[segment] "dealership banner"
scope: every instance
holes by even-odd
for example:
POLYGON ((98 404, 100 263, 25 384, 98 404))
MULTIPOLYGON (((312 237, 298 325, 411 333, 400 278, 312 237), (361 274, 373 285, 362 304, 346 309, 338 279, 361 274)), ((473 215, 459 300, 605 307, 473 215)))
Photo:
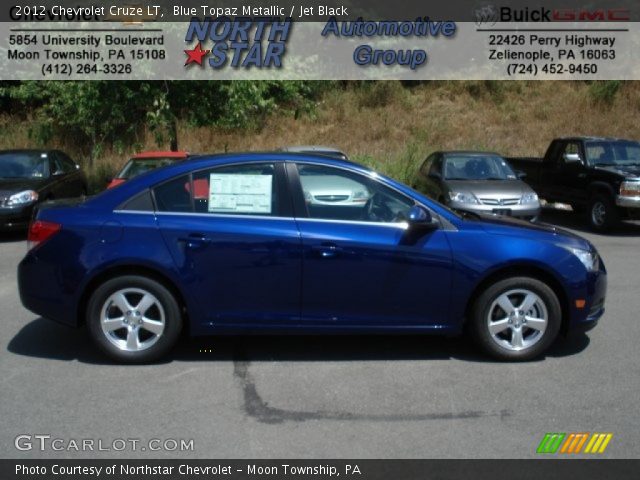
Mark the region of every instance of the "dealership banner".
POLYGON ((413 479, 444 479, 473 478, 479 480, 507 480, 528 478, 532 479, 561 480, 577 478, 584 480, 608 478, 619 480, 635 479, 640 465, 639 460, 608 460, 604 461, 584 460, 562 461, 512 460, 310 460, 219 460, 0 460, 0 475, 3 480, 26 478, 42 480, 69 480, 98 478, 105 480, 137 479, 141 480, 162 478, 192 480, 222 478, 234 480, 277 478, 282 479, 333 479, 338 477, 364 480, 413 479))
POLYGON ((81 2, 54 0, 0 6, 0 65, 5 80, 155 80, 281 79, 332 80, 390 79, 409 80, 447 79, 504 80, 633 80, 640 78, 637 50, 640 44, 639 8, 635 2, 547 2, 541 6, 525 2, 475 1, 428 2, 300 1, 273 2, 203 1, 153 1, 125 3, 104 1, 81 2))

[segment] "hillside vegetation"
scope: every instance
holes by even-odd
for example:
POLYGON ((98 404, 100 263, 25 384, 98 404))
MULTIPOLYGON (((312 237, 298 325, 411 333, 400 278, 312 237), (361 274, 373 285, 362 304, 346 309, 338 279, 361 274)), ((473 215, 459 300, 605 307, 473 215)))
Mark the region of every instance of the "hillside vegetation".
POLYGON ((60 82, 45 88, 62 88, 58 95, 71 95, 63 102, 38 90, 38 84, 3 85, 0 89, 0 148, 22 148, 48 145, 66 150, 90 169, 96 188, 134 152, 149 149, 168 149, 172 138, 177 138, 178 148, 200 153, 275 149, 284 145, 319 144, 339 147, 355 159, 403 181, 408 181, 424 158, 432 151, 440 149, 479 149, 496 151, 506 155, 541 156, 552 137, 569 135, 602 135, 640 139, 640 82, 453 82, 228 82, 184 82, 178 85, 157 82, 130 85, 129 97, 115 94, 115 85, 106 83, 84 99, 68 92, 68 88, 88 88, 91 82, 80 83, 60 82), (104 107, 96 106, 101 95, 107 96, 104 107))

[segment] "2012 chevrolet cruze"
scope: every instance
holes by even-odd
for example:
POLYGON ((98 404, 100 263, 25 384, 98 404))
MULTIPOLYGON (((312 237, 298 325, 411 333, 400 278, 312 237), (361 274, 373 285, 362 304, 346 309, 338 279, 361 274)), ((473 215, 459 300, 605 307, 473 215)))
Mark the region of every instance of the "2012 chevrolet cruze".
POLYGON ((121 362, 147 362, 168 353, 185 327, 192 335, 257 333, 422 333, 455 334, 467 328, 484 351, 502 360, 527 360, 544 353, 560 332, 593 327, 604 311, 607 272, 594 247, 586 240, 555 228, 499 217, 460 216, 406 186, 354 163, 322 156, 279 152, 208 156, 188 160, 143 175, 81 203, 54 204, 40 209, 29 230, 30 249, 18 267, 19 289, 23 305, 40 315, 75 327, 85 323, 92 338, 104 352, 121 362), (332 188, 338 180, 367 193, 365 202, 311 201, 310 189, 332 188))

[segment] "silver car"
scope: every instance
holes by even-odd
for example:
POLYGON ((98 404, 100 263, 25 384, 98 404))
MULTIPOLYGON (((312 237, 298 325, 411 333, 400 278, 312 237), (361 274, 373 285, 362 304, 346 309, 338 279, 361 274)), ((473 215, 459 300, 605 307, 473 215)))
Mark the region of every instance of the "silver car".
MULTIPOLYGON (((367 188, 355 181, 343 177, 321 174, 310 170, 301 175, 300 179, 307 204, 320 205, 329 205, 363 207, 371 196, 367 188)), ((348 160, 347 155, 337 148, 317 145, 282 146, 281 151, 297 153, 319 154, 343 160, 348 160)))
POLYGON ((521 180, 523 174, 516 173, 502 157, 495 153, 459 151, 435 152, 428 157, 420 168, 414 187, 453 209, 478 213, 512 216, 534 221, 539 215, 541 208, 538 196, 528 185, 521 180))

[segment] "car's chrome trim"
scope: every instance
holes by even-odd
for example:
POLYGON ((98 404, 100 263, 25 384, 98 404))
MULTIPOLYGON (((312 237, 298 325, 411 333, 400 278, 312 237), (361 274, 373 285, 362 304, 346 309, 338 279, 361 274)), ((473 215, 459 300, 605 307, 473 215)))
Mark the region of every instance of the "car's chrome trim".
POLYGON ((616 204, 621 207, 632 208, 640 208, 640 196, 633 196, 635 197, 617 195, 616 200, 616 204))
POLYGON ((114 213, 123 214, 121 213, 130 214, 137 214, 156 215, 156 212, 154 211, 131 210, 129 210, 117 209, 112 211, 114 213))
POLYGON ((395 228, 399 228, 405 230, 408 228, 409 224, 406 222, 381 222, 359 221, 340 220, 334 219, 320 219, 303 217, 301 218, 296 218, 296 221, 308 223, 312 222, 323 223, 333 223, 351 225, 357 225, 378 226, 395 228))
POLYGON ((360 225, 379 226, 395 228, 406 230, 408 227, 408 222, 395 222, 391 223, 362 221, 355 221, 331 219, 300 218, 272 216, 246 215, 221 214, 213 213, 177 212, 160 212, 129 210, 114 210, 114 213, 141 214, 164 216, 180 216, 195 217, 214 218, 219 219, 223 218, 246 219, 272 220, 306 222, 333 223, 351 225, 360 225))

